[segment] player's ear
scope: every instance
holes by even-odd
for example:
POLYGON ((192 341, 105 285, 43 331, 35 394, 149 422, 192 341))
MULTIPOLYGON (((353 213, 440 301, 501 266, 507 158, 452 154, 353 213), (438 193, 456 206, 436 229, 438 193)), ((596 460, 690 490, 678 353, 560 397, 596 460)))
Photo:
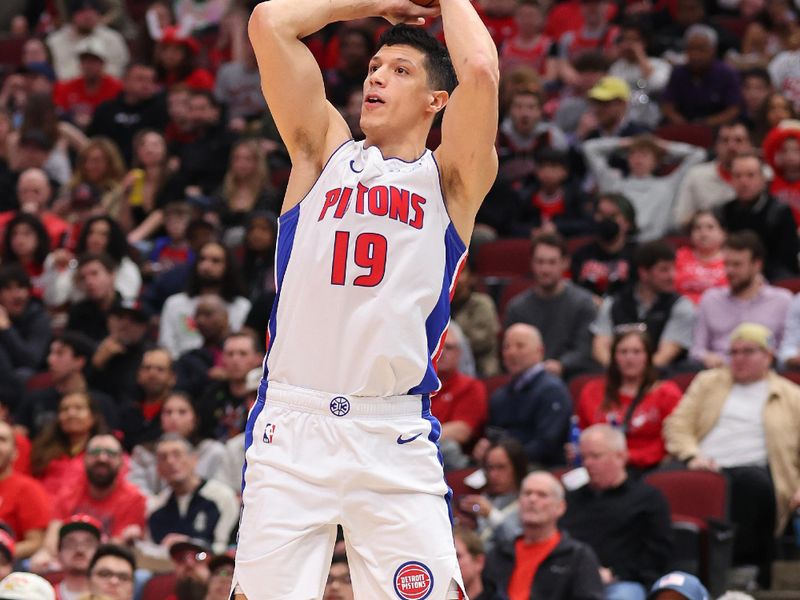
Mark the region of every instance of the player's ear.
POLYGON ((444 109, 449 99, 449 93, 443 90, 441 91, 436 91, 432 92, 432 94, 430 106, 436 114, 437 113, 444 109))

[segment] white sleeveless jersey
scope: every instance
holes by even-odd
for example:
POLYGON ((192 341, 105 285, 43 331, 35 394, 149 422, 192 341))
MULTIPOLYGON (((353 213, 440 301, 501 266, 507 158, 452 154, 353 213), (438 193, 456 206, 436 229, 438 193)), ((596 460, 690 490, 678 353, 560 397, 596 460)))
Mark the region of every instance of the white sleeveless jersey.
POLYGON ((304 200, 279 218, 275 273, 277 294, 269 324, 265 376, 267 380, 325 392, 358 396, 384 396, 433 393, 440 387, 435 368, 449 320, 451 293, 467 252, 446 211, 437 163, 430 150, 411 163, 395 158, 384 159, 379 148, 350 140, 335 151, 304 200))

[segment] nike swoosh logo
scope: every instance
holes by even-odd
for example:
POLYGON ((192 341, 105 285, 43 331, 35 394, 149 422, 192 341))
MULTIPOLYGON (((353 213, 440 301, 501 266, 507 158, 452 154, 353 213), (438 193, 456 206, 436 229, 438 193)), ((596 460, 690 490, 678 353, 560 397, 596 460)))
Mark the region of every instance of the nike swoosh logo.
POLYGON ((397 439, 397 444, 405 444, 413 441, 418 438, 421 434, 422 433, 417 433, 417 434, 409 438, 404 439, 400 434, 397 439))

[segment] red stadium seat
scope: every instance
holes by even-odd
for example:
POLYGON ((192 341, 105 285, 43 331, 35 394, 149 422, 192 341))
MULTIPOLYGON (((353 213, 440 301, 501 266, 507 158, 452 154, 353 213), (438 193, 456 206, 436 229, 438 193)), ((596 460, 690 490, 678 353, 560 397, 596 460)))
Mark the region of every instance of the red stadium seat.
POLYGON ((714 139, 714 133, 712 128, 704 125, 694 124, 667 124, 659 127, 655 132, 658 137, 666 140, 682 142, 692 144, 704 148, 709 148, 713 145, 714 139))
POLYGON ((504 321, 506 308, 511 299, 528 289, 533 285, 533 280, 529 277, 518 277, 508 282, 502 289, 498 303, 498 312, 502 323, 504 321))
POLYGON ((577 404, 582 390, 589 382, 603 378, 604 376, 596 373, 594 374, 587 374, 579 375, 571 379, 568 386, 573 402, 573 412, 577 408, 577 404))
POLYGON ((528 275, 530 271, 530 241, 526 239, 501 239, 483 244, 478 249, 476 260, 476 273, 485 279, 492 279, 501 280, 528 275))
POLYGON ((29 392, 45 389, 51 387, 53 384, 53 380, 52 375, 48 372, 36 373, 28 379, 26 383, 26 391, 29 392))
POLYGON ((5 65, 10 65, 15 67, 21 64, 22 54, 22 49, 28 38, 14 37, 8 37, 2 36, 0 39, 0 64, 5 65))
POLYGON ((142 590, 140 600, 162 600, 172 595, 175 587, 176 577, 174 572, 158 574, 150 578, 145 584, 142 590))
POLYGON ((668 378, 673 382, 684 392, 686 391, 697 373, 695 372, 687 372, 683 373, 678 373, 668 378))
POLYGON ((482 380, 486 388, 487 394, 490 398, 496 390, 505 385, 511 380, 511 376, 507 374, 498 375, 489 377, 482 380))
POLYGON ((786 278, 777 280, 773 282, 773 285, 786 289, 790 291, 795 294, 800 292, 800 277, 795 277, 791 278, 786 278))

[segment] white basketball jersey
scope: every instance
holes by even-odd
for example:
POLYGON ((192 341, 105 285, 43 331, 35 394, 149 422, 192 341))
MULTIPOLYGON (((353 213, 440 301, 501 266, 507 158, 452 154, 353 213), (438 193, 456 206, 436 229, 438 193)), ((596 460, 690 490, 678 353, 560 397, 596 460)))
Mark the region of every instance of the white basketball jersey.
POLYGON ((279 218, 276 258, 276 298, 270 320, 265 376, 268 380, 325 392, 361 396, 382 396, 432 393, 440 388, 435 367, 449 320, 451 293, 467 252, 446 211, 437 163, 429 150, 413 162, 383 157, 379 148, 350 140, 335 151, 304 200, 279 218))

